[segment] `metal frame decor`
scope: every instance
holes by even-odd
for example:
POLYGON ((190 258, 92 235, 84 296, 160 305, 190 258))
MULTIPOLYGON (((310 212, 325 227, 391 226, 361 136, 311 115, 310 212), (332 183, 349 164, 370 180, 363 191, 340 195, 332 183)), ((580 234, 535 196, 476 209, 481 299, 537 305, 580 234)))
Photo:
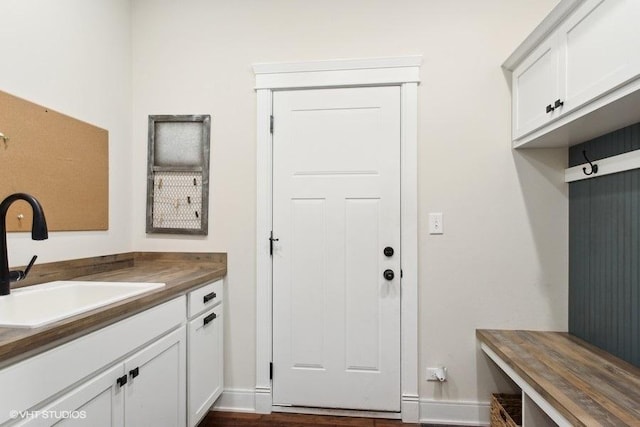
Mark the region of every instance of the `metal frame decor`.
POLYGON ((148 158, 146 233, 161 233, 195 235, 208 235, 209 158, 210 148, 210 115, 150 115, 148 126, 148 158))

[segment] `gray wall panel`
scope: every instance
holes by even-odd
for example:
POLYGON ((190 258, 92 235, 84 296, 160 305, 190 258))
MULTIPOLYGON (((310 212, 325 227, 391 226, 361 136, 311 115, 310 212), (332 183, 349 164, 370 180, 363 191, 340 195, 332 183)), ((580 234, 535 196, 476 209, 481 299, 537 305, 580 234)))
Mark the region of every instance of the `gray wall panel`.
MULTIPOLYGON (((570 183, 569 191, 569 331, 574 334, 640 367, 640 169, 570 183)), ((570 148, 569 153, 569 162, 572 167, 583 163, 582 149, 586 150, 590 159, 595 160, 634 150, 640 149, 640 124, 636 124, 570 148)))

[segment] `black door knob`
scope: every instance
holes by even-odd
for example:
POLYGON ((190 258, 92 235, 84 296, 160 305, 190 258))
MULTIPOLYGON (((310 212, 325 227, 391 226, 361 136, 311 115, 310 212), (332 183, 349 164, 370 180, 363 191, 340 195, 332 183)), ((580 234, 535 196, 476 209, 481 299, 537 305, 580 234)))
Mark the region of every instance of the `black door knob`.
POLYGON ((386 280, 393 280, 395 276, 393 271, 389 269, 388 269, 384 271, 383 275, 386 280))
POLYGON ((388 246, 384 248, 383 252, 385 256, 390 257, 394 255, 394 250, 392 247, 388 246))

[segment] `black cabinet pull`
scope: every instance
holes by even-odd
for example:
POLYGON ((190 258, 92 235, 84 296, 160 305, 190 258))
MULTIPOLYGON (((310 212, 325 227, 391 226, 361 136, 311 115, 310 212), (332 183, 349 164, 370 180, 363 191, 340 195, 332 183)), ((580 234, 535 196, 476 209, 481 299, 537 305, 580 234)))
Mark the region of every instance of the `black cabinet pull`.
POLYGON ((554 107, 550 104, 546 106, 546 113, 549 113, 555 110, 555 107, 554 107))
POLYGON ((385 256, 390 257, 394 255, 394 250, 392 247, 388 246, 384 248, 383 252, 385 256))
POLYGON ((117 383, 120 387, 124 386, 127 382, 127 375, 123 375, 125 376, 120 377, 117 379, 117 383))
POLYGON ((389 269, 388 269, 384 271, 383 276, 385 279, 389 281, 394 279, 395 276, 393 271, 389 269))
POLYGON ((203 301, 204 303, 208 303, 209 301, 213 299, 217 296, 215 292, 211 292, 203 297, 203 301))
POLYGON ((558 100, 556 100, 554 104, 554 108, 558 108, 564 105, 563 100, 562 102, 559 98, 558 100))
POLYGON ((205 326, 212 321, 217 318, 217 315, 214 313, 212 313, 204 318, 203 323, 205 326))
POLYGON ((134 378, 138 376, 139 374, 139 367, 136 367, 136 368, 129 371, 129 374, 131 378, 134 378))

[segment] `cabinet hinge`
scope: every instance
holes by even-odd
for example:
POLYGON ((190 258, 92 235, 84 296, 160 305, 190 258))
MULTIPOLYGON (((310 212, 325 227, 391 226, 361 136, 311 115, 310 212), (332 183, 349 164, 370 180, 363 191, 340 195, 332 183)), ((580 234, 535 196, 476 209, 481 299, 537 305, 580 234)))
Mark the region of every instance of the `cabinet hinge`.
POLYGON ((272 381, 273 377, 273 364, 274 363, 270 362, 269 371, 270 378, 272 381))
POLYGON ((273 134, 274 128, 274 117, 272 114, 270 117, 270 133, 273 134))
POLYGON ((401 268, 400 273, 400 277, 403 278, 403 271, 401 268))

